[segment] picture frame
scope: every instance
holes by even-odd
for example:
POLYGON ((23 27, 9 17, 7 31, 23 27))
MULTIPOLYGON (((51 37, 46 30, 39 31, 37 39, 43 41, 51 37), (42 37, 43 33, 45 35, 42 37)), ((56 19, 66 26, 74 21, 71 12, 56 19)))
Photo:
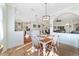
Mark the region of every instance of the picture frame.
POLYGON ((38 25, 38 29, 39 28, 42 26, 38 25))
POLYGON ((15 31, 22 31, 23 25, 23 23, 21 22, 16 22, 15 20, 15 31))
POLYGON ((36 28, 36 24, 33 24, 33 28, 36 28))

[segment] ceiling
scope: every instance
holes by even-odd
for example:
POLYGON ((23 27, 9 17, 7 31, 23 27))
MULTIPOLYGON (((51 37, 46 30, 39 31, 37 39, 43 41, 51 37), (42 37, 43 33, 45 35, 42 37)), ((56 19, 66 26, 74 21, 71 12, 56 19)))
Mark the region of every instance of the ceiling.
POLYGON ((54 25, 59 24, 70 24, 68 23, 73 24, 74 24, 79 22, 79 16, 73 13, 65 13, 60 15, 54 20, 53 24, 54 22, 54 25), (58 19, 60 22, 57 22, 58 19))
MULTIPOLYGON (((16 11, 16 17, 17 19, 28 20, 34 20, 38 19, 39 22, 41 20, 43 15, 45 15, 45 4, 43 3, 9 3, 8 5, 15 7, 16 11)), ((70 7, 70 8, 75 6, 78 5, 79 5, 79 4, 75 3, 48 3, 47 6, 47 14, 51 16, 49 17, 53 17, 54 14, 64 9, 66 9, 70 7)))
POLYGON ((73 21, 77 20, 78 22, 79 18, 79 15, 72 13, 64 13, 60 15, 55 19, 60 20, 64 21, 62 20, 70 21, 68 20, 73 21))

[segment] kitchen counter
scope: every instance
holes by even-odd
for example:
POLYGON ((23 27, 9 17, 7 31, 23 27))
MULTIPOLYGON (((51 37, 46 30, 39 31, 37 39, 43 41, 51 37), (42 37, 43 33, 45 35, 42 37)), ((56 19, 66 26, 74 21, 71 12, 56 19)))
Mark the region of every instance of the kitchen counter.
POLYGON ((53 34, 59 43, 63 43, 74 47, 79 48, 79 34, 75 34, 67 33, 53 33, 53 34))

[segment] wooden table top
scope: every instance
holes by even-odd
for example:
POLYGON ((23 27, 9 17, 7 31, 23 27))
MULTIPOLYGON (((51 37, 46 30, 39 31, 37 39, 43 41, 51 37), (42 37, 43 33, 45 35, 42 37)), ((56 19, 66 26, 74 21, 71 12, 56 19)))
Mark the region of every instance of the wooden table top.
POLYGON ((45 37, 41 40, 39 41, 43 41, 41 42, 46 43, 50 41, 51 41, 53 40, 48 37, 45 37))

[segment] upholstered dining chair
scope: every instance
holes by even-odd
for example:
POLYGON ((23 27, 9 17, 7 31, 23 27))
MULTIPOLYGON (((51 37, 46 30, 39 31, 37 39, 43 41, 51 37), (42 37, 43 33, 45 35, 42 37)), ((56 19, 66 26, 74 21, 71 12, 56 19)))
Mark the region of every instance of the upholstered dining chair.
POLYGON ((31 35, 32 41, 33 39, 32 44, 35 49, 36 51, 37 49, 38 57, 40 55, 42 50, 42 45, 41 47, 40 41, 41 37, 36 35, 36 36, 33 35, 32 37, 31 35))
POLYGON ((58 36, 53 35, 52 47, 53 47, 54 52, 57 52, 57 47, 59 46, 58 37, 58 36))
POLYGON ((57 36, 53 35, 50 35, 49 38, 53 40, 52 41, 51 45, 48 45, 52 48, 48 48, 47 46, 47 52, 48 50, 47 54, 48 56, 51 51, 54 53, 58 52, 57 51, 58 41, 57 40, 57 36))

